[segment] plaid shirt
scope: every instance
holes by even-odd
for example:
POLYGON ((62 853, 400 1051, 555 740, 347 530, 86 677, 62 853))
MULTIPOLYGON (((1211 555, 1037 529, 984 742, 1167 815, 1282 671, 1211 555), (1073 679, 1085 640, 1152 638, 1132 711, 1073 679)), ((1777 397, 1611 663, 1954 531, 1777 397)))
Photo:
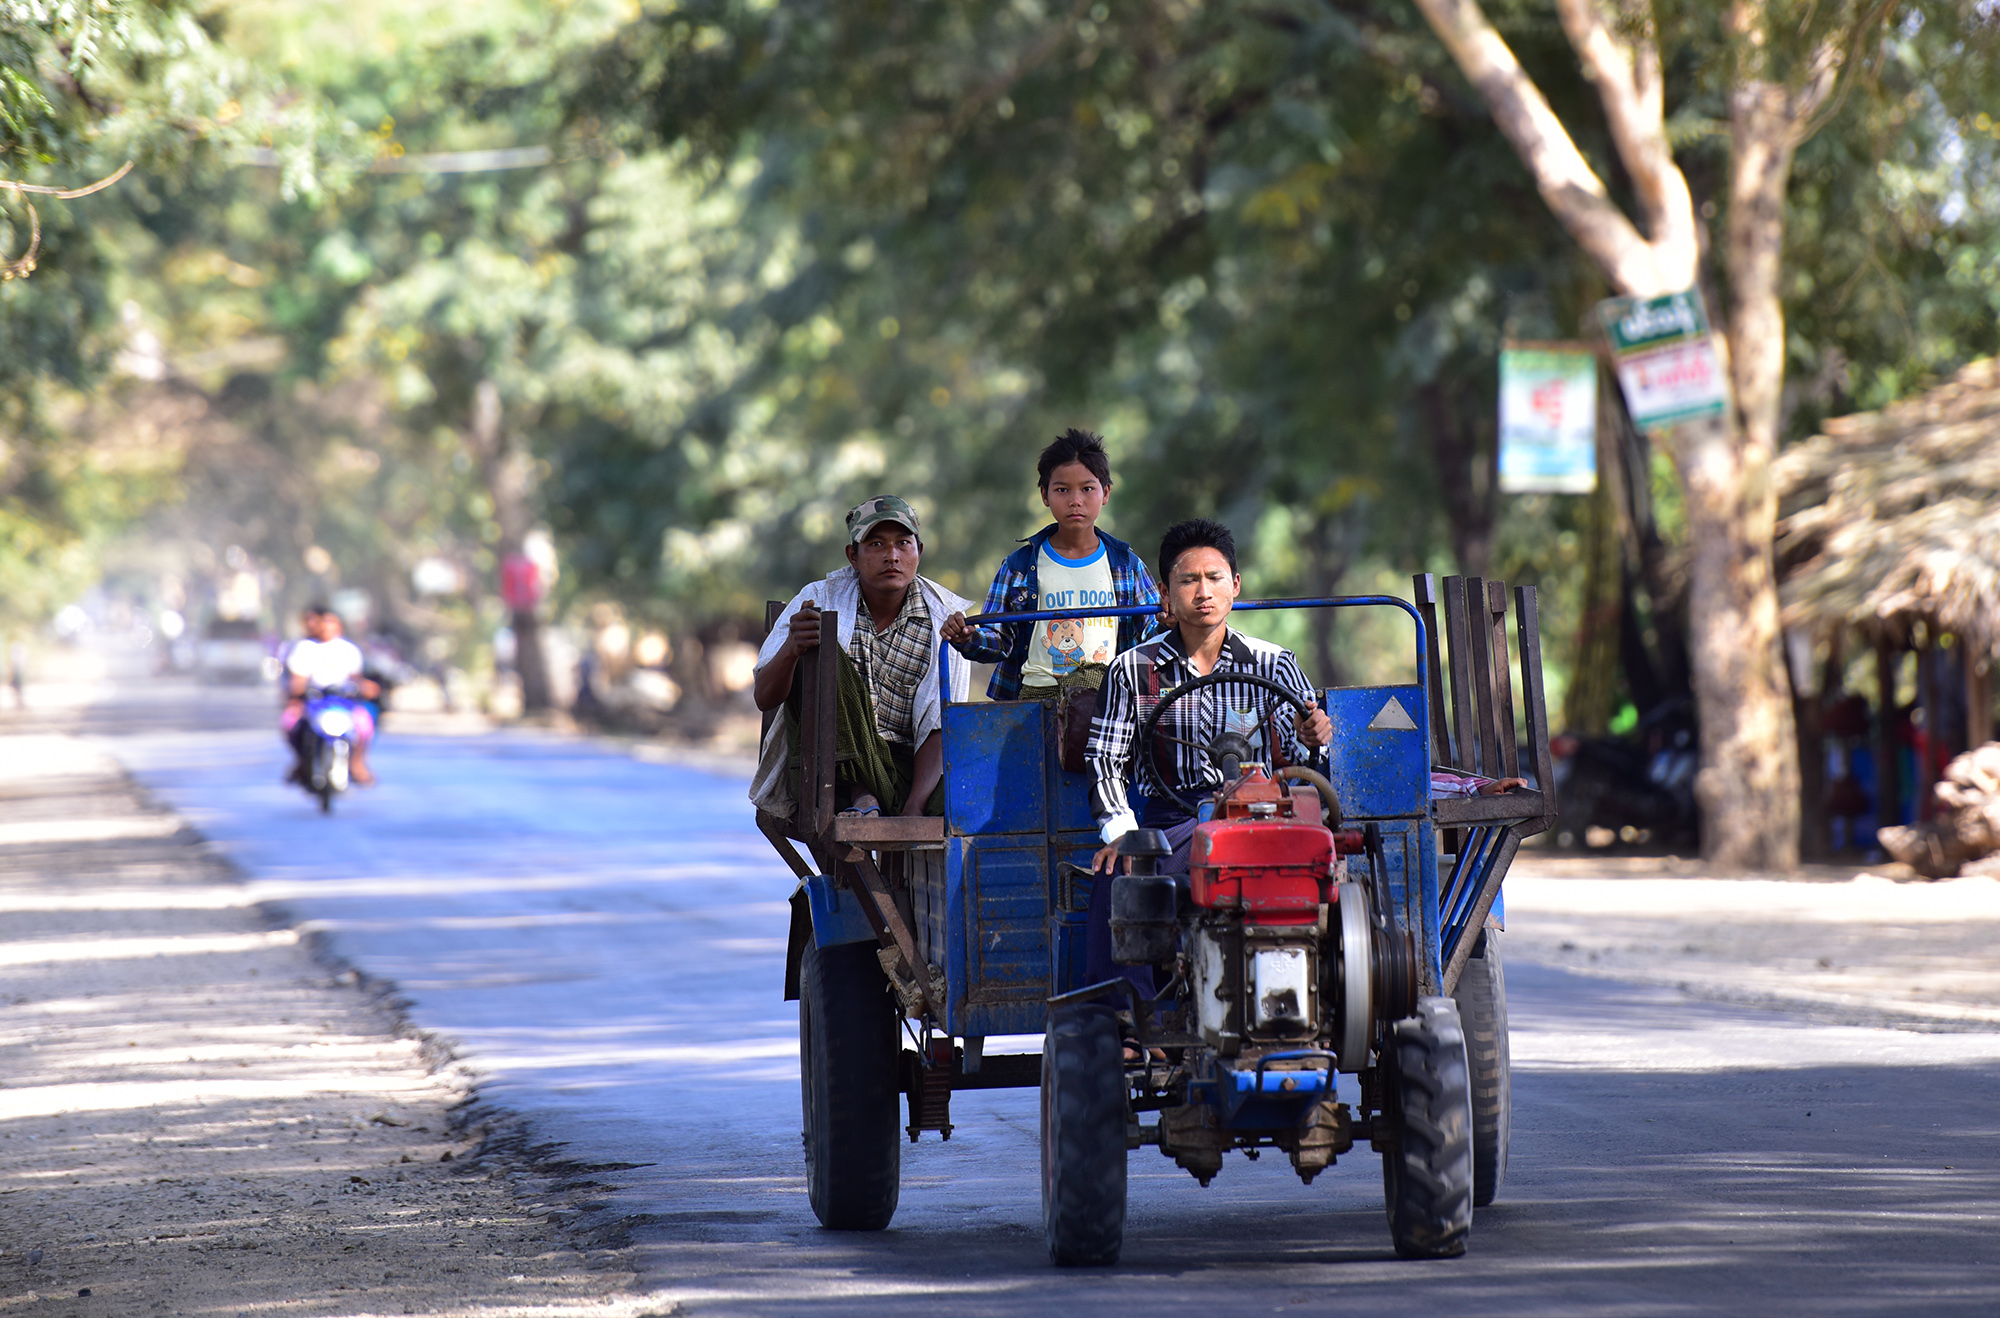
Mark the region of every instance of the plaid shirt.
POLYGON ((914 704, 917 690, 932 663, 930 615, 920 590, 913 585, 906 593, 902 607, 887 629, 877 632, 872 615, 864 603, 855 620, 849 655, 870 690, 878 732, 890 743, 914 745, 914 704))
MULTIPOLYGON (((1019 623, 973 627, 954 647, 968 658, 997 665, 989 683, 988 698, 1007 701, 1018 697, 1034 625, 1019 623)), ((1038 553, 1058 528, 1052 524, 1028 539, 1001 564, 987 595, 981 613, 1040 611, 1038 553)), ((1143 561, 1123 542, 1098 529, 1111 570, 1114 595, 1119 607, 1159 604, 1160 594, 1143 561)), ((1116 651, 1127 651, 1159 629, 1157 617, 1119 618, 1116 651)))
MULTIPOLYGON (((1128 799, 1128 776, 1148 798, 1148 817, 1161 827, 1185 817, 1135 753, 1142 720, 1178 685, 1197 676, 1187 661, 1178 627, 1114 657, 1103 686, 1086 753, 1093 777, 1090 802, 1104 842, 1113 842, 1140 824, 1128 799), (1155 676, 1160 696, 1149 695, 1155 676)), ((1160 734, 1206 744, 1227 730, 1242 734, 1269 764, 1273 731, 1287 763, 1312 764, 1319 755, 1298 741, 1293 710, 1266 689, 1224 683, 1175 703, 1158 725, 1160 734)), ((1229 630, 1213 673, 1250 672, 1297 692, 1310 708, 1319 701, 1290 650, 1229 630)), ((1185 795, 1203 796, 1224 784, 1219 766, 1206 752, 1182 743, 1155 741, 1154 760, 1185 795)))

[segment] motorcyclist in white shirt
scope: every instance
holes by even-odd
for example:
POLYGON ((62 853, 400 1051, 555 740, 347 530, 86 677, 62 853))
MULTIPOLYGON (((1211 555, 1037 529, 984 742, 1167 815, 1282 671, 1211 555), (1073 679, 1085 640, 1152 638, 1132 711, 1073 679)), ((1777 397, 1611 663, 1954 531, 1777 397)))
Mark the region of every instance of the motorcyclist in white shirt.
MULTIPOLYGON (((374 700, 381 694, 379 685, 363 676, 364 658, 358 646, 344 637, 344 624, 338 613, 322 605, 312 605, 304 616, 307 636, 295 644, 287 654, 285 675, 287 698, 281 724, 297 758, 287 781, 303 781, 307 771, 303 725, 307 692, 322 690, 353 694, 361 699, 374 700)), ((371 711, 356 703, 356 738, 348 768, 355 782, 370 786, 375 780, 365 760, 375 727, 371 711)))

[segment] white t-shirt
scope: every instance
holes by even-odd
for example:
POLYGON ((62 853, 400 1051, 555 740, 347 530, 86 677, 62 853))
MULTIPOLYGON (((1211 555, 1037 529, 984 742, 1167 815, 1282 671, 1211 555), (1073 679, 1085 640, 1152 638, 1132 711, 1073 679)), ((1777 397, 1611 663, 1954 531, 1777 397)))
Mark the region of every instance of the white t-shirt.
POLYGON ((293 646, 287 658, 287 668, 291 673, 305 676, 310 687, 336 687, 360 676, 365 665, 361 650, 351 641, 342 637, 329 641, 301 640, 293 646))
MULTIPOLYGON (((1023 668, 1023 685, 1048 686, 1085 663, 1108 664, 1116 650, 1118 619, 1112 617, 1036 623, 1023 668)), ((1115 588, 1103 538, 1090 556, 1074 560, 1063 558, 1045 541, 1038 552, 1037 571, 1040 610, 1117 607, 1115 588)))

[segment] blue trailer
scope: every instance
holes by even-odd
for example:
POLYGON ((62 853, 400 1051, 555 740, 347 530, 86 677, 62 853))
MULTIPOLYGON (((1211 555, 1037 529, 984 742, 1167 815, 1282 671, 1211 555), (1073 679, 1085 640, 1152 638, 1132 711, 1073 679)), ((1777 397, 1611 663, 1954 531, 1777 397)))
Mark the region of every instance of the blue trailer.
MULTIPOLYGON (((759 826, 798 876, 785 993, 800 1002, 802 1101, 809 1200, 828 1228, 882 1229, 895 1214, 902 1144, 932 1130, 949 1139, 954 1092, 1040 1085, 1045 1226, 1052 1258, 1063 1265, 1114 1262, 1122 1244, 1127 1153, 1152 1144, 1207 1185, 1229 1151, 1281 1150, 1308 1183, 1361 1139, 1382 1155, 1392 1239, 1406 1256, 1462 1253, 1475 1207, 1492 1201, 1505 1175, 1510 1104, 1499 924, 1501 883, 1521 841, 1548 828, 1555 812, 1534 588, 1419 574, 1409 601, 1388 595, 1237 602, 1235 612, 1290 608, 1395 609, 1411 624, 1407 681, 1316 692, 1335 732, 1324 763, 1284 770, 1226 759, 1227 786, 1203 803, 1192 883, 1151 873, 1163 839, 1142 829, 1120 843, 1135 872, 1113 879, 1088 870, 1098 839, 1068 706, 1036 702, 950 704, 944 711, 945 806, 943 818, 845 817, 834 808, 834 664, 809 651, 800 665, 800 794, 792 819, 759 813, 759 826), (1167 987, 1145 998, 1127 977, 1085 983, 1085 923, 1095 884, 1110 884, 1115 961, 1152 967, 1167 987), (1491 778, 1526 777, 1532 787, 1496 796, 1434 798, 1433 765, 1491 778), (1043 1034, 1041 1055, 985 1056, 988 1036, 1043 1034), (1337 1098, 1340 1073, 1359 1077, 1359 1105, 1337 1098)), ((975 618, 996 624, 1130 612, 1081 610, 975 618)), ((1161 693, 1155 717, 1177 701, 1207 698, 1203 678, 1161 693)))

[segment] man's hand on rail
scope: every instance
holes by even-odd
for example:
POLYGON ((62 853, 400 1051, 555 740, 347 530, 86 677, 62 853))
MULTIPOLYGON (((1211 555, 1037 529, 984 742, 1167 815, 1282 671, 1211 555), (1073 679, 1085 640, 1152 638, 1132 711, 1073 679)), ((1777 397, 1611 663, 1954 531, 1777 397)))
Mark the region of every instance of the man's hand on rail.
POLYGON ((815 602, 809 599, 803 602, 791 619, 788 627, 787 646, 795 656, 817 647, 820 642, 820 615, 815 602))
POLYGON ((939 634, 946 642, 957 642, 969 634, 971 630, 962 611, 953 613, 940 625, 939 634))

